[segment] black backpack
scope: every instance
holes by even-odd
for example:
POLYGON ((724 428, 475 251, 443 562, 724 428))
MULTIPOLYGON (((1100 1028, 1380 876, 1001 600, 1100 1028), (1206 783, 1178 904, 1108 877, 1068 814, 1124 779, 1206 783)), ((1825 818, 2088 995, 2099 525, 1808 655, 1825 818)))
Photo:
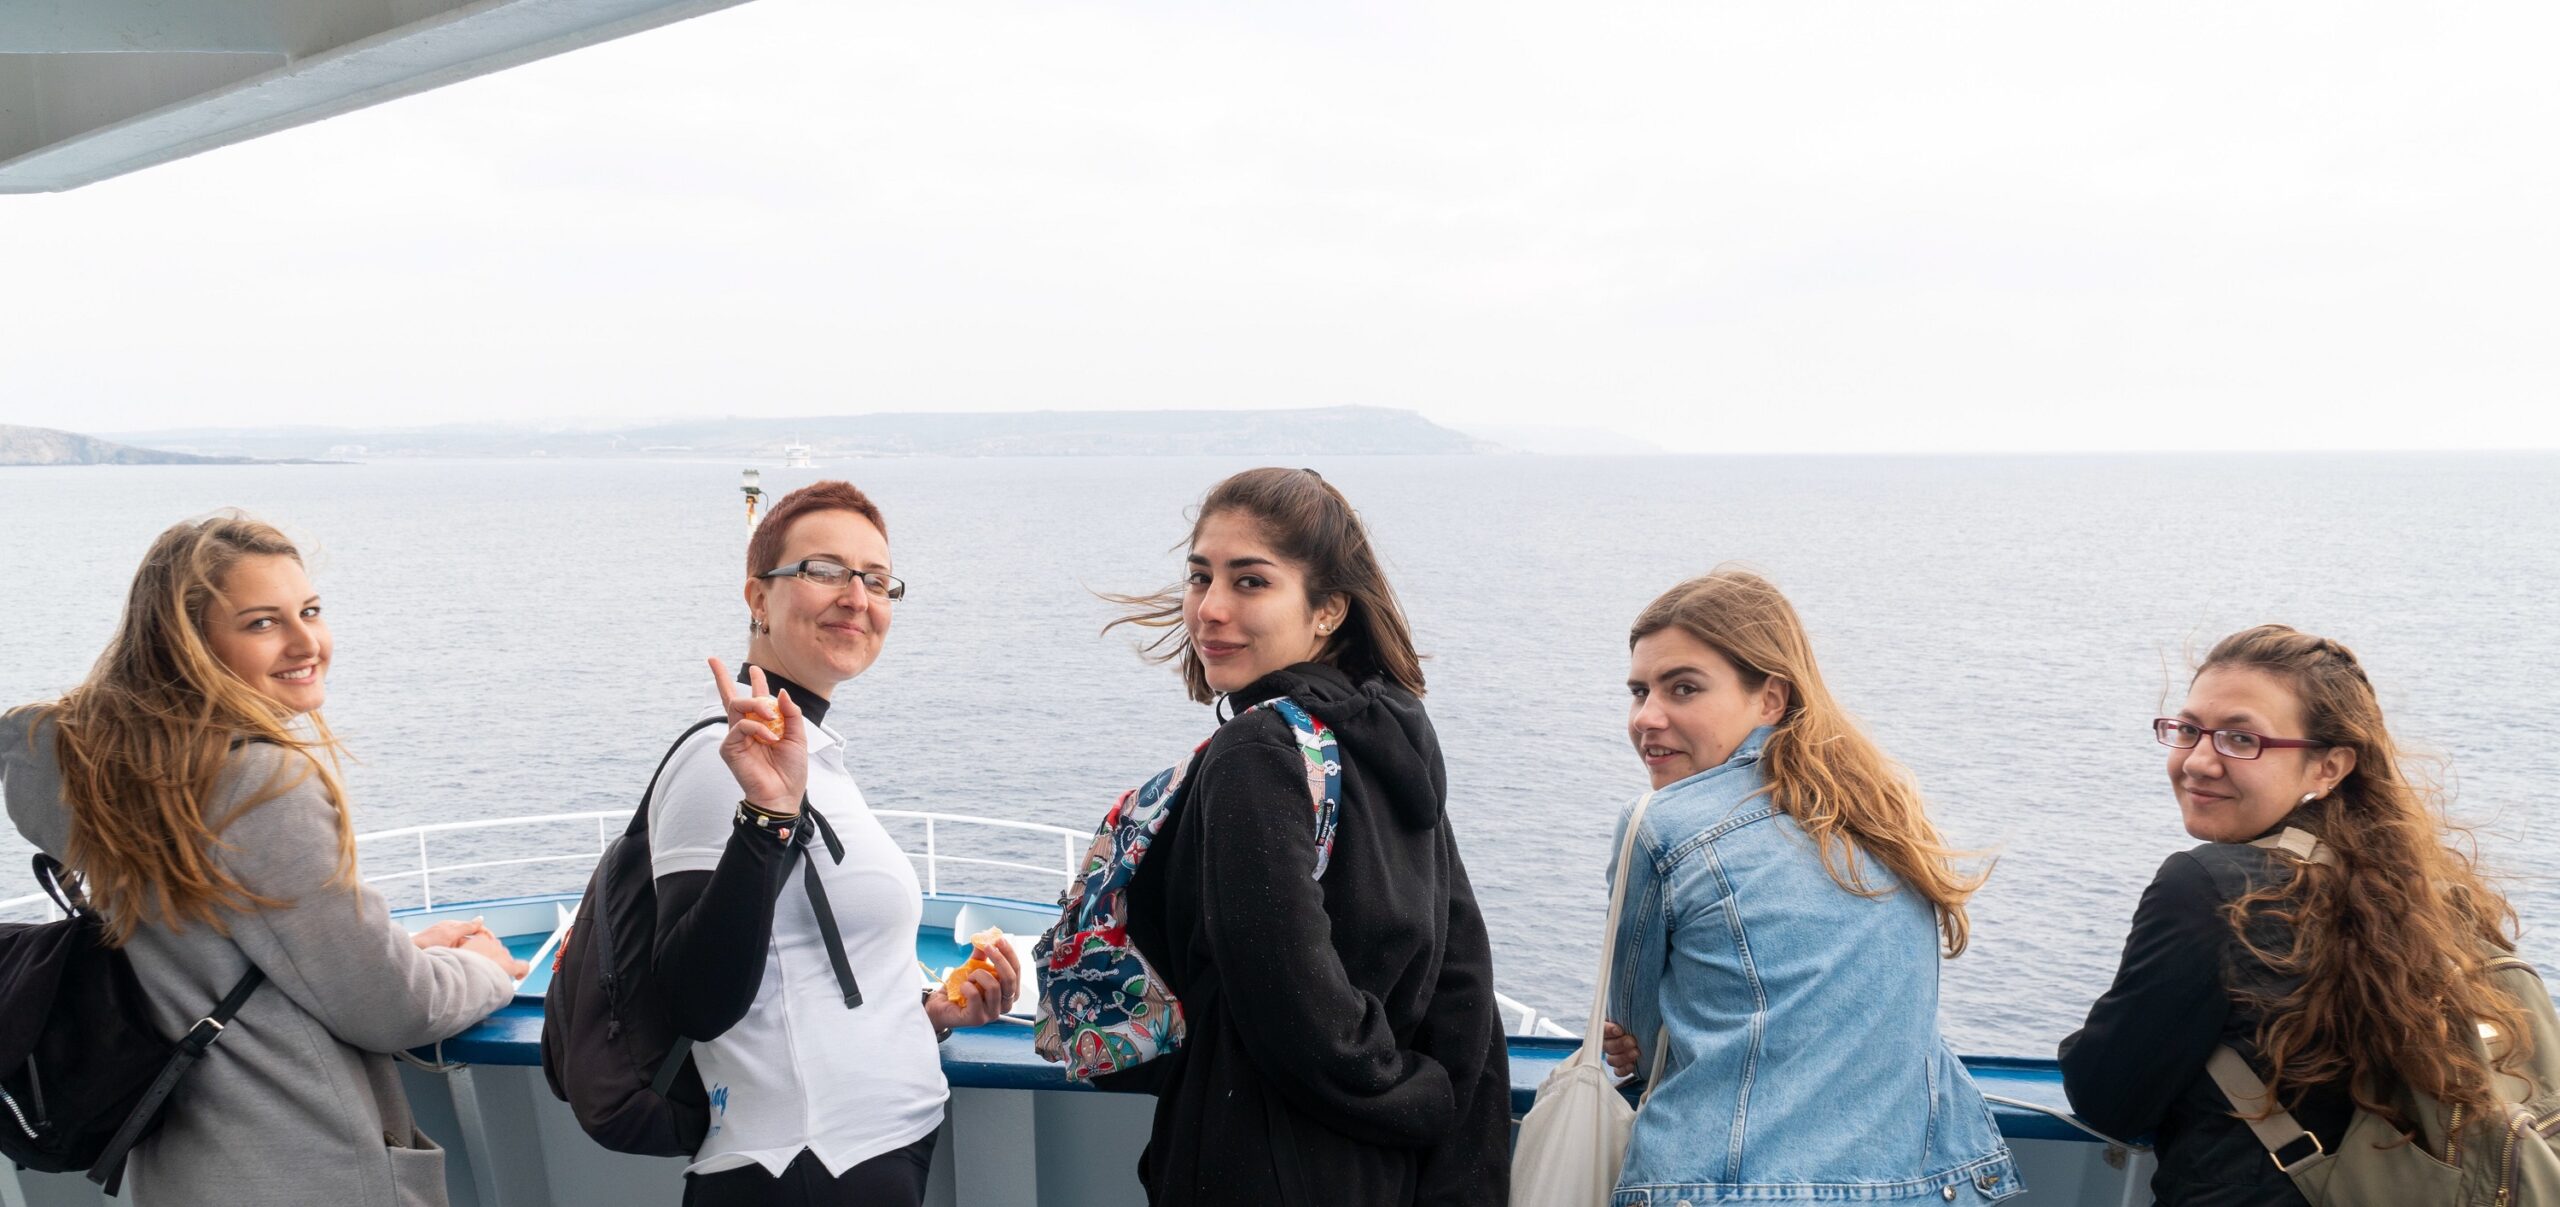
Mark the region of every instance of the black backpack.
POLYGON ((151 1024, 142 990, 127 953, 104 944, 104 925, 57 861, 41 852, 33 857, 36 877, 68 917, 42 924, 0 924, 0 1152, 22 1167, 49 1173, 82 1170, 111 1196, 117 1194, 129 1150, 158 1126, 168 1097, 264 978, 254 966, 179 1041, 166 1040, 151 1024))
MULTIPOLYGON (((708 1097, 689 1057, 692 1041, 676 1033, 656 984, 654 965, 657 907, 648 830, 649 799, 674 752, 702 728, 725 723, 725 716, 696 721, 663 755, 625 832, 606 846, 559 952, 546 998, 541 1060, 552 1092, 568 1104, 588 1135, 612 1151, 655 1156, 695 1155, 708 1130, 708 1097)), ((858 1008, 863 1001, 819 875, 801 877, 846 1008, 858 1008)), ((833 861, 841 864, 845 850, 830 824, 803 796, 796 851, 820 841, 833 861)))
POLYGON ((677 1034, 653 979, 657 905, 648 830, 649 799, 672 754, 697 732, 725 720, 715 716, 688 727, 662 757, 626 830, 606 846, 559 952, 546 995, 541 1047, 543 1071, 554 1095, 569 1103, 583 1130, 612 1151, 654 1156, 692 1156, 708 1130, 708 1098, 690 1057, 691 1041, 677 1034))

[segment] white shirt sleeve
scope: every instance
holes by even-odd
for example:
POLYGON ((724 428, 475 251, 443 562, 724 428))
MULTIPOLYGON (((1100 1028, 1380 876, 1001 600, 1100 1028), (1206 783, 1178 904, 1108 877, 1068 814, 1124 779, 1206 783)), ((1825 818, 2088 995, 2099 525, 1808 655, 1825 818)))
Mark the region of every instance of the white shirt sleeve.
POLYGON ((669 760, 652 797, 649 818, 653 880, 678 872, 715 870, 733 827, 741 790, 717 751, 723 731, 715 725, 692 736, 669 760))

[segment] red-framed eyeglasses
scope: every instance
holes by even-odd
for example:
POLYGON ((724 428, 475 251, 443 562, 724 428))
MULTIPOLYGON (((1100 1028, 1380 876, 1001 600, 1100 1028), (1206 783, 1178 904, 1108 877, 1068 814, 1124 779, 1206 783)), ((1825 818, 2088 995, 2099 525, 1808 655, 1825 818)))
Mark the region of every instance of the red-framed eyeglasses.
POLYGON ((2256 760, 2266 749, 2303 748, 2324 748, 2335 744, 2320 741, 2271 737, 2240 729, 2209 729, 2181 719, 2163 717, 2154 720, 2155 737, 2163 745, 2179 749, 2191 749, 2210 734, 2215 751, 2226 757, 2242 760, 2256 760))

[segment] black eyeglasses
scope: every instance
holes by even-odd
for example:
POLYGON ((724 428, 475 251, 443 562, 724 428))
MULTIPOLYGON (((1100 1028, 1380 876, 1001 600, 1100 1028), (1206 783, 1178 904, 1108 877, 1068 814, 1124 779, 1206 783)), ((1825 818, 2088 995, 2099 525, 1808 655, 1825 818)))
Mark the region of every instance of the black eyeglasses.
POLYGON ((878 571, 858 571, 829 559, 810 558, 780 566, 756 576, 765 579, 792 577, 802 578, 825 587, 842 588, 858 577, 872 596, 892 602, 902 601, 907 587, 902 579, 878 571))
POLYGON ((2155 736, 2162 745, 2180 749, 2194 748, 2207 734, 2211 736, 2214 749, 2223 756, 2241 760, 2255 760, 2267 749, 2304 748, 2324 748, 2335 744, 2312 740, 2277 738, 2237 729, 2208 729, 2177 718, 2159 718, 2154 721, 2155 736))

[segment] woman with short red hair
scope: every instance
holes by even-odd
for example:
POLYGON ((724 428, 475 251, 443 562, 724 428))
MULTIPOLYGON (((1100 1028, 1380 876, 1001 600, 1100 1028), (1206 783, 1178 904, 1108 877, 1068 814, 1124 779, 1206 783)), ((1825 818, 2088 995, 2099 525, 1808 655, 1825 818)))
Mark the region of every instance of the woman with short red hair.
POLYGON ((1012 1003, 1018 979, 1009 949, 983 951, 994 970, 972 972, 959 997, 918 993, 914 941, 920 921, 920 893, 909 859, 872 815, 849 769, 848 743, 828 713, 837 691, 877 659, 906 586, 894 574, 880 509, 848 482, 822 481, 785 495, 750 539, 743 593, 750 635, 738 693, 718 659, 711 660, 718 692, 669 757, 649 803, 652 870, 658 893, 657 977, 709 1095, 710 1129, 687 1172, 684 1202, 691 1207, 845 1204, 910 1207, 920 1203, 947 1094, 936 1046, 954 1027, 988 1024, 1012 1003))

